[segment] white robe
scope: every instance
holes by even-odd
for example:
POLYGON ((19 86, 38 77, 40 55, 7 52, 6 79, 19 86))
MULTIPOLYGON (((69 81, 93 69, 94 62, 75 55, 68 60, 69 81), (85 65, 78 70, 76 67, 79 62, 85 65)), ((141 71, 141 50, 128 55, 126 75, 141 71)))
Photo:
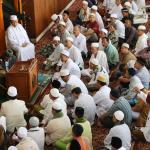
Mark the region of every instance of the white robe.
POLYGON ((112 137, 115 137, 113 136, 120 138, 122 142, 122 146, 125 148, 127 149, 125 150, 130 150, 131 146, 131 133, 129 128, 127 124, 120 124, 122 125, 117 125, 111 128, 109 132, 109 133, 104 140, 104 143, 106 147, 110 150, 111 150, 111 141, 112 137))
POLYGON ((125 26, 120 20, 116 20, 116 22, 115 22, 118 36, 119 37, 124 39, 125 37, 125 26))
POLYGON ((35 58, 35 48, 33 44, 31 43, 25 30, 22 26, 23 25, 19 24, 15 27, 11 25, 8 28, 6 34, 7 47, 14 50, 15 52, 16 50, 18 60, 21 61, 26 61, 30 59, 35 58), (27 44, 27 46, 26 47, 22 47, 23 44, 27 44))
POLYGON ((109 69, 108 64, 107 57, 105 53, 105 52, 100 50, 100 52, 99 50, 96 56, 96 57, 92 54, 90 60, 94 58, 96 58, 98 60, 100 66, 104 67, 107 71, 109 74, 109 69))
POLYGON ((88 85, 95 84, 97 83, 97 79, 100 75, 104 75, 106 77, 107 81, 107 85, 109 85, 109 77, 108 73, 104 67, 100 67, 102 68, 100 69, 95 73, 96 72, 90 69, 90 68, 82 70, 81 72, 82 76, 86 76, 90 77, 91 80, 89 81, 88 85))
POLYGON ((76 47, 75 47, 73 44, 71 48, 67 48, 68 52, 69 50, 70 56, 69 56, 73 61, 74 62, 80 67, 83 69, 84 67, 84 63, 81 55, 81 51, 76 47))
POLYGON ((53 118, 52 109, 52 105, 55 101, 56 102, 60 103, 63 109, 62 110, 63 113, 66 114, 67 114, 67 106, 65 101, 64 100, 64 96, 63 98, 60 94, 60 97, 55 100, 54 101, 50 99, 49 94, 48 94, 44 96, 43 101, 46 102, 47 102, 46 107, 42 110, 39 112, 44 115, 44 117, 42 121, 43 124, 47 123, 47 122, 53 118))
POLYGON ((71 125, 69 117, 66 115, 62 116, 64 117, 57 118, 50 120, 48 124, 45 128, 46 136, 45 141, 47 145, 51 144, 62 138, 67 135, 67 134, 69 131, 71 127, 71 125))
POLYGON ((87 51, 86 37, 81 33, 76 37, 75 35, 71 36, 73 37, 73 42, 74 46, 76 46, 81 52, 85 52, 86 55, 87 53, 88 49, 87 51))
POLYGON ((19 100, 15 99, 17 100, 10 100, 3 103, 2 102, 1 110, 1 114, 5 116, 6 118, 7 131, 12 132, 13 132, 15 128, 23 127, 26 126, 26 122, 24 118, 24 114, 28 112, 28 109, 27 109, 24 101, 19 100))
POLYGON ((93 97, 94 101, 96 105, 97 110, 96 111, 98 117, 99 117, 108 111, 109 109, 112 105, 114 101, 110 99, 110 93, 111 89, 107 86, 106 85, 102 87, 101 87, 96 93, 93 97))
POLYGON ((140 51, 147 47, 147 39, 148 37, 145 33, 139 37, 136 44, 135 50, 135 54, 139 53, 140 51))
POLYGON ((20 143, 16 145, 17 150, 40 150, 37 144, 32 138, 28 137, 24 138, 19 142, 20 143))
POLYGON ((76 86, 81 88, 82 93, 88 94, 88 92, 87 88, 83 82, 76 76, 75 75, 71 75, 67 83, 65 83, 72 86, 76 86))
POLYGON ((64 49, 64 46, 61 42, 54 50, 54 51, 49 57, 50 61, 52 61, 52 65, 54 65, 58 63, 60 59, 60 54, 63 49, 64 49))
POLYGON ((66 23, 65 21, 66 25, 66 29, 70 32, 68 33, 73 33, 73 25, 70 19, 68 19, 66 23))
POLYGON ((100 29, 104 28, 104 24, 101 16, 97 11, 96 14, 96 22, 97 22, 99 26, 99 30, 102 30, 100 29))
POLYGON ((122 7, 121 3, 119 6, 115 4, 115 5, 109 13, 112 14, 117 14, 118 19, 121 20, 123 18, 122 13, 122 11, 121 11, 123 7, 122 7))
POLYGON ((141 9, 145 10, 145 6, 146 6, 145 0, 137 0, 136 4, 137 4, 139 11, 141 9))
POLYGON ((34 128, 30 128, 28 131, 28 137, 31 137, 37 144, 40 150, 44 150, 45 136, 44 129, 41 127, 36 127, 34 128))
POLYGON ((103 2, 103 6, 105 6, 107 10, 111 10, 115 5, 115 0, 104 0, 103 2))
POLYGON ((84 114, 85 118, 91 123, 91 126, 94 122, 96 111, 96 106, 93 99, 90 95, 81 93, 79 97, 75 102, 74 109, 74 111, 76 107, 80 107, 84 108, 85 113, 84 114))

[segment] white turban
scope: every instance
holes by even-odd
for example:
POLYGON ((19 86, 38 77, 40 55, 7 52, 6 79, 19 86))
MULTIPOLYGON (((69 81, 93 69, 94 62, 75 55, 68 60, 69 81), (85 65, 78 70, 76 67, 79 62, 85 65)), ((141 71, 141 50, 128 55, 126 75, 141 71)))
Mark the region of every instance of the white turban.
POLYGON ((38 127, 39 125, 39 118, 35 117, 31 117, 29 120, 29 124, 33 127, 38 127))
POLYGON ((8 96, 13 97, 17 96, 17 91, 16 87, 12 86, 9 87, 7 92, 8 96))
POLYGON ((99 8, 95 5, 94 5, 90 8, 97 11, 98 9, 99 8))
POLYGON ((122 121, 124 118, 124 113, 121 111, 119 110, 114 113, 115 118, 119 121, 122 121))
POLYGON ((129 2, 125 2, 124 5, 131 8, 131 3, 129 2))
POLYGON ((62 106, 59 102, 55 102, 52 104, 52 108, 55 110, 59 110, 57 111, 62 110, 62 106))
POLYGON ((71 37, 67 37, 66 40, 73 42, 73 38, 71 37))
POLYGON ((129 44, 125 43, 124 44, 123 42, 122 47, 125 47, 129 49, 129 44))
POLYGON ((11 21, 15 21, 18 20, 17 16, 15 15, 11 15, 10 18, 11 21))
POLYGON ((138 25, 138 30, 146 30, 146 27, 144 25, 140 25, 139 27, 138 25))
POLYGON ((52 39, 55 41, 60 41, 60 37, 58 36, 56 36, 52 39))
POLYGON ((68 69, 64 69, 60 71, 60 76, 64 77, 62 76, 68 76, 70 74, 68 69))
POLYGON ((17 147, 15 146, 11 146, 7 149, 10 150, 17 150, 17 147))
POLYGON ((103 29, 100 30, 105 33, 107 36, 108 32, 107 30, 103 28, 103 29))
POLYGON ((57 20, 58 16, 57 14, 53 14, 51 17, 52 20, 55 21, 57 20))
POLYGON ((84 0, 82 2, 83 4, 88 5, 88 2, 84 0))
POLYGON ((18 137, 23 138, 27 137, 27 129, 24 127, 20 127, 17 132, 18 137))
POLYGON ((70 54, 68 50, 62 50, 61 54, 62 54, 68 57, 70 56, 70 54))
POLYGON ((93 43, 92 42, 91 47, 94 47, 99 48, 99 43, 93 43))
POLYGON ((55 88, 52 88, 50 91, 50 93, 52 96, 56 98, 60 96, 59 90, 55 88))

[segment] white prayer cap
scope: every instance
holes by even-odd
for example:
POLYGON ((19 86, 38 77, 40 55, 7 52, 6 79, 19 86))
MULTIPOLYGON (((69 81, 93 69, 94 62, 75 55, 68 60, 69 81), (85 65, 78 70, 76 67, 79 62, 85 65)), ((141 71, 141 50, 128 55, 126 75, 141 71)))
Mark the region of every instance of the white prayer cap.
POLYGON ((90 8, 97 11, 98 9, 99 8, 95 5, 94 5, 90 8))
POLYGON ((58 16, 57 14, 53 14, 51 17, 52 20, 55 21, 57 20, 58 16))
POLYGON ((140 79, 138 78, 140 77, 134 76, 136 77, 132 78, 132 82, 130 82, 130 89, 132 89, 136 87, 140 89, 140 90, 144 88, 144 87, 140 79))
POLYGON ((17 150, 17 147, 15 146, 9 146, 8 150, 17 150))
POLYGON ((99 48, 99 43, 93 43, 92 42, 91 47, 94 47, 99 48))
POLYGON ((16 87, 12 86, 9 87, 7 92, 8 96, 13 97, 17 96, 17 91, 16 87))
POLYGON ((60 76, 64 77, 62 76, 68 76, 70 73, 68 69, 62 69, 60 72, 60 76))
POLYGON ((107 30, 103 28, 102 30, 101 28, 101 32, 104 32, 107 36, 108 32, 107 30))
POLYGON ((111 14, 111 16, 109 17, 117 19, 118 18, 117 14, 111 14))
POLYGON ((122 47, 128 48, 129 50, 129 44, 125 43, 124 44, 123 42, 122 47))
POLYGON ((82 2, 82 3, 88 5, 88 2, 84 0, 82 2))
POLYGON ((18 137, 23 138, 27 137, 27 129, 24 127, 20 127, 17 132, 18 137))
POLYGON ((64 21, 60 21, 59 24, 60 25, 62 25, 66 27, 66 23, 64 21))
POLYGON ((136 60, 131 60, 127 63, 127 67, 130 68, 134 68, 134 67, 136 60))
POLYGON ((138 25, 138 30, 146 30, 146 27, 144 25, 140 25, 139 27, 138 25))
POLYGON ((56 98, 60 96, 59 90, 55 88, 52 88, 50 91, 50 93, 52 96, 56 98))
POLYGON ((58 102, 54 102, 52 105, 52 107, 53 109, 58 111, 62 110, 62 105, 58 102))
POLYGON ((97 59, 93 58, 90 60, 91 63, 97 66, 98 66, 99 63, 97 59))
POLYGON ((38 127, 39 125, 39 118, 38 118, 34 116, 29 119, 29 124, 33 127, 38 127))
POLYGON ((115 118, 119 121, 122 121, 124 118, 124 113, 121 111, 119 110, 114 113, 115 118))
POLYGON ((11 15, 10 18, 11 21, 15 21, 18 20, 17 16, 15 15, 11 15))
POLYGON ((68 50, 62 50, 61 53, 62 54, 68 57, 70 56, 70 54, 68 50))
POLYGON ((60 41, 60 37, 58 36, 56 36, 52 39, 55 41, 60 41))
POLYGON ((93 17, 97 16, 93 13, 90 13, 89 17, 90 16, 95 16, 93 17))
POLYGON ((66 40, 73 42, 73 38, 71 37, 67 37, 66 40))
POLYGON ((131 8, 131 3, 129 2, 125 2, 124 5, 131 8))

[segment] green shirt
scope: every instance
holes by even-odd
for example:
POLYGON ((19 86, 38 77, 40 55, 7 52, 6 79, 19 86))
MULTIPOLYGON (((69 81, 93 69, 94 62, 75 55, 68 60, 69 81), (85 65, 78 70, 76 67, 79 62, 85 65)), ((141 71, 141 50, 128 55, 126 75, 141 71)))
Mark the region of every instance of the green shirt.
POLYGON ((116 65, 119 61, 119 55, 117 49, 110 43, 107 48, 104 49, 105 52, 107 57, 108 63, 111 64, 116 65))

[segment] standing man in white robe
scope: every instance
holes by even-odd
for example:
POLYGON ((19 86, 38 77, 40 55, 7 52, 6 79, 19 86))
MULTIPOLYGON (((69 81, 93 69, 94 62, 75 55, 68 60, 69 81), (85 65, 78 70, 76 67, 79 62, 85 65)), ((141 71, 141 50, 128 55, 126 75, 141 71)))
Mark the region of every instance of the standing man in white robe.
POLYGON ((30 59, 35 58, 35 46, 31 43, 25 30, 22 25, 18 23, 18 19, 17 16, 13 15, 11 16, 10 17, 11 24, 8 28, 6 33, 6 37, 7 47, 15 51, 16 52, 18 61, 26 61, 30 59))
POLYGON ((139 35, 136 45, 135 50, 135 54, 139 53, 140 51, 147 47, 147 40, 148 36, 145 34, 146 28, 145 26, 141 25, 138 27, 138 37, 139 35))
POLYGON ((99 26, 99 30, 100 30, 105 27, 104 26, 104 25, 101 15, 97 12, 98 8, 96 5, 93 5, 91 8, 91 13, 94 13, 96 16, 96 22, 97 22, 99 26))

